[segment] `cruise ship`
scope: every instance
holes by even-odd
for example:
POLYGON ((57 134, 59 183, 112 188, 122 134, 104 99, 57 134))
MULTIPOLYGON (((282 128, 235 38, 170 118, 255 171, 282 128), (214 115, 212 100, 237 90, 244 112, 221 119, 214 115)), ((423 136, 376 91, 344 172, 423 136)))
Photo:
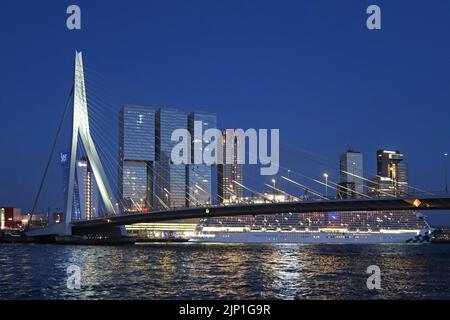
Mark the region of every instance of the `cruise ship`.
POLYGON ((407 243, 421 244, 430 242, 433 230, 428 224, 422 214, 414 211, 363 211, 359 212, 329 212, 295 213, 272 215, 244 216, 205 219, 201 221, 190 241, 195 242, 226 243, 264 243, 347 244, 351 243, 358 244, 376 244, 407 243))

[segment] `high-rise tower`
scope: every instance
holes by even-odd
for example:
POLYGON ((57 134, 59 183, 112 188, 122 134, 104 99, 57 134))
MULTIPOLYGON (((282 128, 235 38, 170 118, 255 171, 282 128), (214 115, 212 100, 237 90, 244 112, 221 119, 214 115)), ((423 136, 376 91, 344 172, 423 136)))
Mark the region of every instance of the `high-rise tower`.
POLYGON ((153 201, 155 208, 159 209, 176 208, 185 207, 186 203, 186 164, 177 165, 172 163, 171 158, 171 154, 173 147, 178 143, 171 140, 172 133, 178 129, 182 129, 187 130, 188 116, 185 112, 175 108, 160 108, 156 114, 156 158, 154 172, 155 183, 154 190, 155 197, 153 201))
POLYGON ((194 152, 201 154, 207 147, 210 142, 204 139, 204 134, 207 129, 216 129, 217 123, 217 116, 206 112, 192 112, 188 118, 188 127, 192 140, 191 164, 187 166, 186 171, 187 197, 186 206, 190 207, 195 206, 207 205, 212 203, 212 166, 203 163, 199 164, 194 164, 194 152), (201 132, 195 132, 195 125, 201 125, 201 132), (196 138, 196 134, 202 136, 196 138), (201 139, 201 141, 196 141, 196 139, 201 139))
MULTIPOLYGON (((225 204, 228 203, 240 202, 243 197, 243 164, 238 164, 238 150, 240 147, 240 140, 235 136, 233 137, 228 137, 229 140, 233 139, 232 144, 234 150, 228 150, 224 147, 222 164, 218 164, 218 197, 220 202, 225 204)), ((223 142, 227 142, 227 131, 223 131, 223 142)))
POLYGON ((133 106, 127 105, 122 108, 119 117, 119 142, 120 146, 119 155, 120 159, 119 176, 119 188, 122 210, 126 212, 131 212, 136 211, 143 212, 152 209, 153 195, 153 185, 154 181, 153 172, 155 157, 155 122, 156 112, 153 108, 141 106, 133 106))
POLYGON ((392 151, 380 149, 381 150, 377 150, 377 175, 380 177, 387 178, 391 180, 392 189, 391 194, 398 196, 404 196, 408 195, 408 171, 406 163, 404 163, 404 155, 399 151, 392 151))
POLYGON ((363 154, 360 152, 350 149, 349 149, 340 156, 340 176, 339 193, 340 197, 346 199, 353 198, 357 198, 361 197, 364 192, 363 167, 363 154))

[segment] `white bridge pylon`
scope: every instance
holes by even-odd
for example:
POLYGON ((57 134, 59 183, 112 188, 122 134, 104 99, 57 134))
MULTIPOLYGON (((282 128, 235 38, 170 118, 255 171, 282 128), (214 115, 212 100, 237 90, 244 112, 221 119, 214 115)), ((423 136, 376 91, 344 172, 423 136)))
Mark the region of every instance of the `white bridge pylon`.
POLYGON ((105 208, 107 214, 115 214, 113 195, 108 181, 90 132, 85 82, 84 75, 82 52, 77 52, 75 62, 74 95, 73 126, 70 161, 69 182, 66 203, 65 218, 66 224, 70 224, 72 216, 73 206, 73 198, 75 182, 76 160, 78 141, 78 136, 85 149, 91 167, 101 195, 105 208))
POLYGON ((65 206, 64 215, 62 223, 50 225, 46 228, 31 230, 26 233, 31 236, 46 235, 53 235, 68 236, 72 235, 72 231, 71 224, 72 220, 74 189, 75 189, 77 150, 79 138, 84 148, 102 199, 107 215, 116 214, 114 207, 115 200, 109 183, 90 132, 85 80, 84 77, 83 58, 81 52, 76 52, 73 99, 73 125, 69 173, 67 196, 65 200, 65 206))

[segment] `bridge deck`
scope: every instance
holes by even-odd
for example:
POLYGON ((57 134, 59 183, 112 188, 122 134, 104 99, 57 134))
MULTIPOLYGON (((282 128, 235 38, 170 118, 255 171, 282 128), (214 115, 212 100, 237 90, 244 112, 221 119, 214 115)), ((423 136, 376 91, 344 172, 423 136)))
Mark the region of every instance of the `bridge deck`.
POLYGON ((450 209, 450 195, 445 197, 398 198, 369 199, 336 200, 320 201, 272 203, 254 204, 246 204, 223 206, 215 206, 195 208, 186 208, 162 211, 118 215, 86 221, 77 221, 72 223, 73 228, 80 229, 103 226, 114 226, 164 221, 198 218, 205 218, 231 216, 273 214, 313 212, 344 211, 350 211, 411 210, 446 210, 450 209))

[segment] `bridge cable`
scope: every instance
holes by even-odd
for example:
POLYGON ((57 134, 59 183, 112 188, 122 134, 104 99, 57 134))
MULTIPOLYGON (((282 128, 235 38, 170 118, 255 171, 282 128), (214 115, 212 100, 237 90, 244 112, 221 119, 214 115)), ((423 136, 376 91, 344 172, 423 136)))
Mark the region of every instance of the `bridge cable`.
POLYGON ((74 90, 74 86, 72 85, 66 104, 65 108, 60 120, 54 141, 47 162, 42 178, 40 182, 39 188, 34 201, 30 215, 30 217, 28 221, 27 230, 31 228, 32 224, 32 219, 44 184, 50 165, 52 161, 54 152, 56 148, 57 143, 59 139, 62 128, 69 109, 71 100, 73 97, 74 90))

